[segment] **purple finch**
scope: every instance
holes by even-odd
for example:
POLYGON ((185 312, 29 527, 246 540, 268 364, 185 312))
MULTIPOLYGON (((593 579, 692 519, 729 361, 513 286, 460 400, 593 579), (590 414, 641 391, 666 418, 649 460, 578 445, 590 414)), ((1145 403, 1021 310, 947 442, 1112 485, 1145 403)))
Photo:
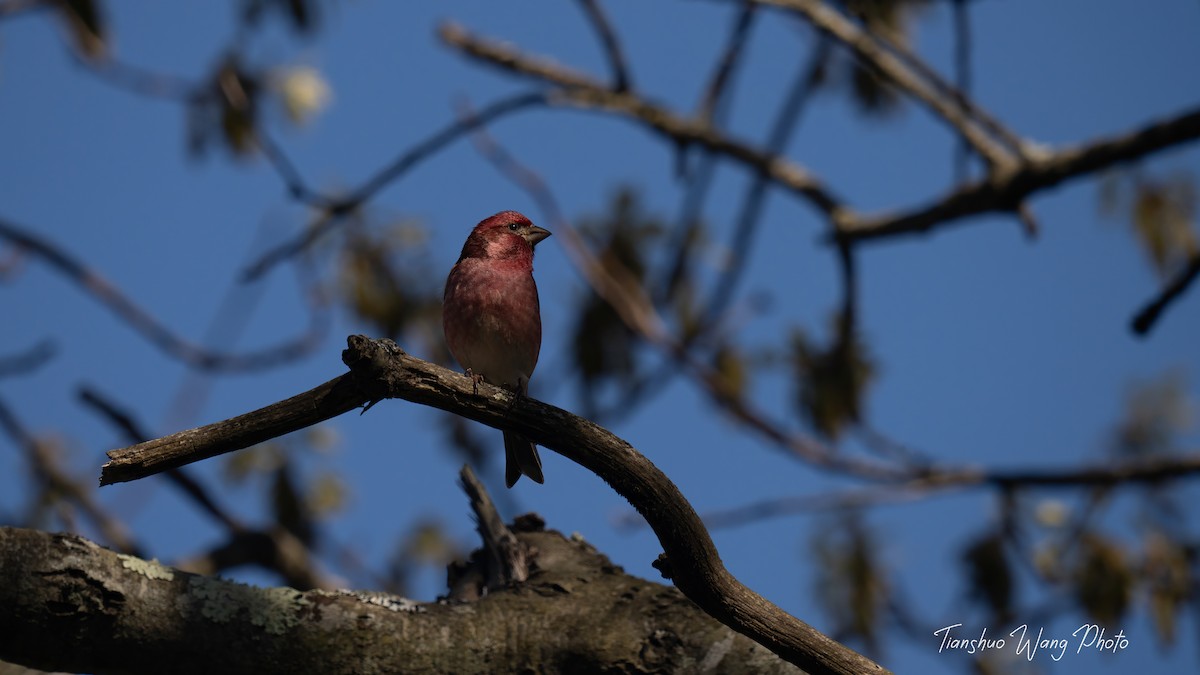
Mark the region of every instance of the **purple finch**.
MULTIPOLYGON (((518 212, 502 211, 480 222, 468 236, 458 260, 449 273, 444 293, 443 326, 448 347, 457 361, 471 376, 508 389, 520 396, 525 394, 540 353, 541 331, 539 300, 533 270, 534 246, 551 234, 518 212)), ((528 439, 513 431, 503 431, 506 460, 505 480, 510 489, 523 474, 540 484, 544 481, 540 460, 535 445, 528 439)))

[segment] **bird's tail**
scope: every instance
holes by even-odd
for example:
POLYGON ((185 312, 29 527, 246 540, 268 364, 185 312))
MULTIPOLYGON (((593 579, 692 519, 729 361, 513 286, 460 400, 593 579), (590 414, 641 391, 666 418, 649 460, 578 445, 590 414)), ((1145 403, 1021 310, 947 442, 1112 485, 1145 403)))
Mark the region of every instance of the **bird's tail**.
POLYGON ((515 432, 505 431, 503 435, 506 455, 506 463, 505 478, 507 487, 511 488, 519 479, 523 475, 527 476, 535 482, 540 484, 544 483, 544 479, 539 455, 534 444, 530 440, 515 432))

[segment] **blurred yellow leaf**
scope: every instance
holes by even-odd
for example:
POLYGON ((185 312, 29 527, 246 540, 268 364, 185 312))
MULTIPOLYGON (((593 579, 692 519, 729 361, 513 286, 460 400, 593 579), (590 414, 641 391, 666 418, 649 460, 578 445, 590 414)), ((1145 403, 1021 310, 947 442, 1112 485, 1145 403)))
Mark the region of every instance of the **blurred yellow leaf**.
POLYGON ((836 332, 833 345, 826 347, 818 344, 798 329, 793 333, 791 342, 793 360, 797 381, 797 404, 818 433, 835 440, 846 427, 860 421, 866 390, 874 376, 874 366, 857 334, 851 334, 845 317, 839 313, 835 316, 836 332))
POLYGON ((1124 418, 1115 429, 1114 450, 1117 454, 1140 457, 1172 453, 1179 449, 1179 435, 1193 428, 1195 403, 1190 397, 1185 376, 1181 371, 1172 370, 1154 379, 1134 383, 1127 396, 1124 418))
POLYGON ((748 378, 748 369, 744 358, 737 352, 735 348, 727 343, 722 343, 714 357, 714 368, 719 379, 719 384, 723 393, 734 399, 741 398, 746 389, 748 378))
POLYGON ((319 474, 308 489, 308 505, 315 516, 322 517, 329 516, 343 509, 347 501, 348 490, 345 484, 339 476, 331 472, 326 471, 319 474))
POLYGON ((327 107, 332 99, 332 89, 319 71, 311 66, 298 66, 283 69, 274 73, 270 83, 281 100, 289 119, 297 125, 305 124, 327 107))
POLYGON ((984 600, 998 623, 1005 623, 1011 615, 1014 578, 1005 551, 1003 536, 997 533, 988 533, 968 545, 963 553, 962 558, 967 570, 971 592, 973 596, 984 600))
POLYGON ((1197 190, 1195 177, 1187 171, 1177 171, 1163 175, 1148 175, 1139 168, 1123 172, 1109 171, 1100 182, 1098 197, 1100 213, 1107 217, 1126 218, 1155 270, 1162 277, 1169 276, 1188 263, 1200 250, 1200 242, 1196 233, 1197 209, 1197 190))
POLYGON ((223 466, 223 473, 228 480, 235 484, 242 483, 255 474, 267 473, 278 469, 284 461, 283 449, 275 442, 266 442, 228 455, 223 466))
POLYGON ((1106 626, 1115 626, 1127 609, 1131 596, 1134 577, 1125 552, 1119 544, 1094 533, 1087 533, 1081 536, 1081 559, 1075 571, 1074 585, 1076 597, 1087 614, 1096 622, 1106 626))
POLYGON ((822 607, 833 619, 835 639, 843 641, 851 637, 861 638, 871 652, 878 651, 880 621, 887 602, 888 589, 884 576, 884 571, 877 558, 878 544, 862 522, 859 513, 849 513, 818 529, 812 549, 817 559, 816 595, 822 607))
POLYGON ((1194 586, 1188 554, 1183 546, 1160 531, 1152 531, 1147 534, 1144 547, 1143 575, 1149 588, 1149 612, 1160 642, 1165 645, 1173 645, 1176 635, 1178 613, 1185 608, 1194 586))

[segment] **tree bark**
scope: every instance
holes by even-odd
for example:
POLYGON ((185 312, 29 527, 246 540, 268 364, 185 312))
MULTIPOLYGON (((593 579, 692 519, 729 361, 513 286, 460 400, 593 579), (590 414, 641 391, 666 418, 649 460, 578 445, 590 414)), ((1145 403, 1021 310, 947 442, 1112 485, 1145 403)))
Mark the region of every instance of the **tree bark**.
POLYGON ((515 533, 522 543, 535 551, 529 581, 484 594, 478 601, 419 603, 394 596, 350 591, 298 591, 288 588, 260 588, 199 576, 110 551, 80 537, 13 528, 0 528, 0 659, 44 670, 105 673, 380 673, 488 673, 511 672, 632 673, 798 673, 802 671, 703 613, 676 589, 629 576, 586 543, 549 531, 515 533))

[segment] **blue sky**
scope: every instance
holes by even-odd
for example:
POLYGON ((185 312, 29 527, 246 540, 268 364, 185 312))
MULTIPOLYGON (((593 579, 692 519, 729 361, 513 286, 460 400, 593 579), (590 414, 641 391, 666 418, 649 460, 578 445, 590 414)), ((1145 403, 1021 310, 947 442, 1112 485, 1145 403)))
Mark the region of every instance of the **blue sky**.
MULTIPOLYGON (((1043 234, 1031 243, 1011 218, 982 217, 932 236, 871 244, 861 256, 863 333, 881 368, 867 405, 874 426, 948 463, 1056 468, 1101 457, 1130 383, 1180 368, 1197 397, 1199 315, 1195 290, 1174 306, 1147 341, 1129 335, 1127 319, 1157 289, 1157 278, 1126 226, 1098 216, 1096 182, 1083 179, 1033 200, 1043 234)), ((176 103, 140 98, 88 76, 67 54, 59 24, 42 16, 0 22, 0 216, 29 227, 89 263, 177 333, 201 340, 228 294, 246 295, 236 277, 255 255, 298 231, 306 220, 268 164, 214 153, 198 162, 185 155, 185 115, 176 103)), ((299 41, 272 27, 253 43, 254 62, 312 65, 334 89, 332 107, 302 130, 273 119, 274 133, 311 185, 331 190, 356 186, 402 151, 452 120, 459 96, 479 106, 526 86, 441 49, 433 30, 445 18, 604 78, 604 58, 575 3, 454 1, 437 3, 344 2, 330 11, 316 41, 299 41)), ((1044 144, 1065 145, 1120 131, 1197 105, 1200 5, 1176 0, 1168 2, 972 2, 976 99, 1010 126, 1044 144)), ((188 373, 43 264, 31 258, 0 282, 0 355, 17 352, 46 337, 55 341, 58 355, 37 373, 0 381, 0 396, 34 432, 60 438, 77 472, 96 475, 103 451, 124 444, 113 429, 78 406, 75 387, 90 383, 126 405, 159 434, 229 417, 297 393, 341 373, 342 337, 366 329, 341 313, 319 351, 302 362, 270 372, 216 377, 200 411, 185 418, 172 410, 188 373)), ((311 470, 336 470, 353 489, 348 507, 329 524, 333 537, 378 564, 416 518, 436 518, 468 546, 473 530, 434 411, 395 400, 331 424, 341 440, 333 454, 308 461, 311 470)), ((766 498, 826 492, 848 484, 782 459, 714 410, 703 396, 679 380, 614 429, 669 474, 702 514, 766 498)), ((838 93, 826 92, 808 111, 787 150, 865 211, 920 204, 950 186, 954 140, 931 116, 912 106, 882 123, 865 118, 838 93)), ((630 123, 580 112, 538 111, 505 119, 490 131, 523 161, 542 174, 571 218, 601 211, 619 184, 636 185, 651 211, 673 217, 682 197, 671 150, 630 123)), ((985 618, 966 611, 957 551, 996 515, 991 494, 972 492, 872 510, 867 518, 906 598, 931 622, 984 628, 985 618)), ((831 251, 819 242, 825 224, 787 194, 772 193, 744 291, 770 294, 770 310, 736 327, 753 344, 770 343, 793 324, 821 334, 841 293, 831 251)), ((692 110, 732 13, 731 2, 607 2, 629 58, 635 86, 680 111, 692 110)), ((375 196, 371 208, 391 219, 418 218, 430 226, 434 270, 448 270, 472 224, 495 211, 512 208, 543 218, 527 195, 503 178, 465 142, 458 142, 375 196)), ((615 527, 629 507, 595 476, 545 451, 547 484, 516 487, 509 515, 533 509, 563 533, 579 532, 630 572, 651 578, 658 544, 649 532, 615 527)), ((194 78, 206 73, 234 28, 233 10, 224 3, 147 3, 112 14, 115 51, 125 61, 194 78)), ((713 532, 726 566, 747 585, 817 627, 829 627, 812 598, 811 536, 828 521, 806 515, 713 532)), ((758 140, 807 50, 808 31, 777 20, 762 21, 729 118, 737 134, 758 140)), ((104 489, 100 497, 168 562, 219 541, 221 532, 154 479, 104 489)), ((546 338, 532 394, 571 410, 567 310, 585 289, 555 238, 537 252, 546 338)), ((1044 672, 1171 672, 1196 663, 1194 622, 1185 621, 1173 651, 1158 650, 1140 604, 1124 625, 1132 646, 1124 653, 1034 660, 1044 672)), ((281 267, 262 282, 256 313, 236 348, 265 347, 304 329, 307 317, 290 271, 281 267)), ((883 661, 898 672, 961 672, 961 659, 941 653, 932 635, 927 643, 890 643, 883 661)), ((946 73, 952 52, 948 11, 938 2, 915 22, 915 48, 946 73)), ((749 176, 724 166, 705 213, 713 223, 729 222, 736 213, 749 176)), ((8 439, 0 441, 0 514, 20 504, 22 461, 8 439)), ((1200 176, 1200 150, 1190 147, 1163 153, 1146 167, 1155 175, 1181 170, 1200 176)), ((756 401, 783 416, 791 389, 781 376, 756 381, 756 401)), ((222 495, 247 513, 263 511, 253 489, 222 495)), ((440 571, 422 578, 423 600, 439 592, 440 571)), ((1063 636, 1084 620, 1073 616, 1046 629, 1063 636)), ((194 467, 215 484, 222 461, 194 467)), ((1133 536, 1133 517, 1113 518, 1114 530, 1133 536)))

